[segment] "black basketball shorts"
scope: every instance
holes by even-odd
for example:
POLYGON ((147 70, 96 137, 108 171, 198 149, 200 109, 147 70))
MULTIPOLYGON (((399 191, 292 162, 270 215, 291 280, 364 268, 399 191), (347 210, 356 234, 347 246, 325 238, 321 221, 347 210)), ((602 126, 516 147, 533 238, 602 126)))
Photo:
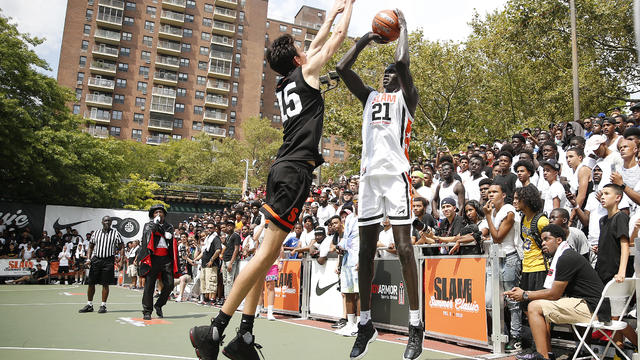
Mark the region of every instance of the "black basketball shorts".
POLYGON ((260 210, 270 222, 286 232, 290 232, 293 228, 294 224, 297 220, 305 201, 309 196, 310 187, 312 182, 312 173, 314 167, 310 164, 303 161, 282 161, 273 165, 270 169, 267 182, 266 195, 266 202, 260 210))

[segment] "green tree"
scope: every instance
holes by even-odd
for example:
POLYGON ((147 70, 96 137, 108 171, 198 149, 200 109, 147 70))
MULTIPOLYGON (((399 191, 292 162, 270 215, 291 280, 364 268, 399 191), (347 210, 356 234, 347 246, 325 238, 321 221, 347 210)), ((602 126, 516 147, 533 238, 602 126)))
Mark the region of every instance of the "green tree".
POLYGON ((168 208, 168 204, 160 200, 154 200, 154 193, 160 189, 160 186, 155 182, 142 179, 138 174, 130 174, 128 181, 123 182, 122 186, 118 190, 118 200, 125 205, 121 206, 126 209, 139 210, 147 210, 156 203, 161 203, 168 208))
POLYGON ((269 169, 278 150, 282 144, 282 140, 283 134, 281 129, 272 127, 270 119, 255 116, 247 118, 243 121, 240 128, 243 135, 240 145, 244 150, 244 156, 248 159, 250 165, 255 161, 255 165, 249 179, 250 187, 266 183, 269 169))

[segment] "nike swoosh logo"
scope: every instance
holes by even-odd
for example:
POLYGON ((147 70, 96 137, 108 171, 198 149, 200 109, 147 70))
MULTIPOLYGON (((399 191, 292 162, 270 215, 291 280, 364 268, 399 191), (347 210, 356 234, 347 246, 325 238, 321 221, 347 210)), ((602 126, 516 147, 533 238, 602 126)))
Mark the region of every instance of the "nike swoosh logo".
POLYGON ((317 296, 321 296, 330 289, 330 288, 339 283, 339 280, 325 287, 320 287, 319 284, 319 280, 318 283, 316 285, 316 294, 317 296))
POLYGON ((59 217, 55 222, 53 226, 55 230, 61 229, 65 229, 67 227, 72 227, 79 224, 90 221, 88 220, 86 220, 72 223, 66 224, 59 224, 59 217))

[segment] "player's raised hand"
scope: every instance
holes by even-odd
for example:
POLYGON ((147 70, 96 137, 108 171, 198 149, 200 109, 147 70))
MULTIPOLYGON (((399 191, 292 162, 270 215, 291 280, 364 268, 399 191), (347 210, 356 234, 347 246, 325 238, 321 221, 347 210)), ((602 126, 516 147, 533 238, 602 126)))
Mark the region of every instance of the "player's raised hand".
POLYGON ((335 14, 339 14, 343 12, 346 4, 345 0, 335 0, 333 7, 331 11, 331 12, 335 14))
POLYGON ((400 9, 397 8, 393 10, 396 14, 398 18, 398 23, 401 28, 406 26, 406 20, 403 13, 400 9))
POLYGON ((377 43, 382 44, 386 43, 386 42, 382 36, 372 31, 370 31, 364 35, 369 41, 373 41, 377 43))

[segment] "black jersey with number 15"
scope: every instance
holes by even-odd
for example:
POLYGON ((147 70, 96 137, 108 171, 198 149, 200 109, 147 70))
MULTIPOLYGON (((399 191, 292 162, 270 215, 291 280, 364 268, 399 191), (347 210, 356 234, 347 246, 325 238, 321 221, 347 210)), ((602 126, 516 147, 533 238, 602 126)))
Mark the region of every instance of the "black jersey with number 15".
POLYGON ((301 67, 298 67, 287 76, 281 79, 276 88, 276 93, 281 113, 284 131, 282 145, 278 151, 276 162, 287 161, 313 161, 316 167, 321 165, 325 161, 319 151, 319 143, 322 136, 324 113, 324 101, 319 90, 312 87, 304 80, 301 67))

